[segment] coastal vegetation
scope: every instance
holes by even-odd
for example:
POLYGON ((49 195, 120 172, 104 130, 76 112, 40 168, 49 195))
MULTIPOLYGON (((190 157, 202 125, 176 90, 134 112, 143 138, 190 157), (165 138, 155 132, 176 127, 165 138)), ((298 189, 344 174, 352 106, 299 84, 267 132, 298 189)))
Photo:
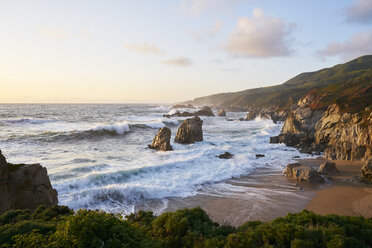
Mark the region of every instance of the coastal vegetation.
POLYGON ((175 212, 169 212, 156 216, 151 212, 140 212, 126 216, 95 210, 79 210, 75 212, 64 206, 40 206, 33 212, 26 210, 12 210, 0 215, 0 241, 1 247, 131 247, 222 247, 230 248, 247 247, 335 247, 372 247, 372 218, 331 215, 322 216, 306 210, 267 222, 255 221, 249 221, 239 227, 222 226, 212 221, 201 208, 179 210, 175 212))
POLYGON ((237 106, 245 107, 249 108, 254 106, 262 108, 272 107, 276 107, 281 110, 288 110, 292 104, 296 102, 307 94, 311 93, 317 95, 321 98, 320 104, 316 106, 311 106, 315 109, 322 108, 326 108, 332 103, 336 103, 342 106, 344 111, 353 112, 363 112, 366 107, 372 107, 372 55, 366 55, 343 64, 336 65, 330 68, 321 69, 320 71, 302 73, 282 84, 273 86, 256 88, 237 92, 216 94, 197 98, 191 101, 185 102, 185 104, 222 106, 226 107, 237 106))

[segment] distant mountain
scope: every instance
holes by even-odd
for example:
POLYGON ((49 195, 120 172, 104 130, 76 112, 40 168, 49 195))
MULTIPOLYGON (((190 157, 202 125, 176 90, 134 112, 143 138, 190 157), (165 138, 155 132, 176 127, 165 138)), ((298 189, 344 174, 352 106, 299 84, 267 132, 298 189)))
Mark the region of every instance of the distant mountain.
POLYGON ((332 102, 336 102, 351 109, 355 109, 363 107, 372 107, 372 55, 366 55, 345 63, 328 68, 313 72, 302 73, 280 85, 252 89, 231 93, 224 93, 201 97, 185 102, 185 104, 202 105, 209 105, 227 107, 233 106, 248 107, 267 107, 274 106, 278 109, 288 109, 292 103, 296 102, 305 95, 309 93, 315 94, 321 96, 322 102, 318 107, 326 107, 332 102))

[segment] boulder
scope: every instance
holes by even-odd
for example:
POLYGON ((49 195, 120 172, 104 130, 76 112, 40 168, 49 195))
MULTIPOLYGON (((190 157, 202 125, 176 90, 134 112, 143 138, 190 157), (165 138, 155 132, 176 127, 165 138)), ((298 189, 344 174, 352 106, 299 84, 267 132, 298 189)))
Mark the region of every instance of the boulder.
POLYGON ((225 109, 221 109, 219 110, 217 115, 220 116, 226 116, 226 113, 225 109))
POLYGON ((160 128, 153 140, 151 145, 149 145, 150 148, 158 150, 165 151, 172 150, 172 146, 170 145, 171 131, 169 128, 165 127, 161 128, 160 128))
POLYGON ((322 174, 330 174, 338 172, 338 170, 335 163, 333 162, 328 162, 328 161, 320 165, 319 169, 318 170, 319 173, 322 174))
POLYGON ((202 109, 195 112, 195 115, 200 116, 216 116, 213 113, 212 109, 210 107, 206 106, 205 105, 202 109))
POLYGON ((265 157, 265 155, 263 154, 255 154, 256 158, 265 157))
POLYGON ((217 156, 217 157, 221 159, 229 159, 233 157, 234 155, 228 152, 226 152, 224 153, 217 156))
POLYGON ((178 143, 186 144, 195 143, 193 142, 203 141, 203 136, 202 125, 203 121, 198 117, 196 116, 192 118, 190 118, 185 120, 178 129, 177 134, 174 141, 178 143))
MULTIPOLYGON (((0 165, 0 197, 1 201, 0 208, 0 213, 13 209, 29 209, 34 210, 40 205, 45 205, 49 206, 58 204, 57 191, 53 189, 47 174, 47 170, 39 164, 15 164, 8 163, 0 165)), ((1 154, 0 158, 4 158, 1 154)))
POLYGON ((365 180, 367 182, 372 183, 372 159, 368 161, 361 169, 361 175, 364 181, 365 180))
POLYGON ((307 182, 311 183, 316 182, 324 182, 324 180, 321 176, 313 167, 305 165, 302 165, 298 163, 293 163, 295 164, 288 164, 286 168, 283 173, 288 177, 296 180, 302 182, 307 182))

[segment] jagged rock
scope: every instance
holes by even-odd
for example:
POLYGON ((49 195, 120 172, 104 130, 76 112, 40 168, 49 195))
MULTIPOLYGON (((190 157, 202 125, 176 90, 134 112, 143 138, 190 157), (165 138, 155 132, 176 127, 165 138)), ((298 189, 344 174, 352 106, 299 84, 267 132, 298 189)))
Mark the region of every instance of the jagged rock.
POLYGON ((265 157, 265 154, 255 154, 256 158, 265 157))
POLYGON ((200 110, 195 112, 195 115, 200 116, 216 116, 213 113, 212 109, 210 107, 206 106, 205 106, 200 110))
POLYGON ((320 165, 319 169, 318 170, 319 173, 322 174, 330 174, 338 172, 338 170, 335 163, 333 162, 328 162, 328 161, 320 165))
POLYGON ((190 118, 185 120, 178 129, 178 130, 177 134, 175 138, 175 142, 185 144, 197 142, 199 141, 203 141, 202 123, 204 122, 198 117, 196 115, 194 118, 190 118))
POLYGON ((302 165, 298 163, 293 163, 295 164, 288 164, 286 168, 283 173, 288 177, 294 179, 295 179, 301 182, 303 181, 312 183, 315 182, 324 182, 324 180, 321 176, 315 169, 310 166, 304 165, 302 165))
POLYGON ((257 115, 258 117, 259 111, 258 109, 251 109, 245 117, 244 120, 248 121, 256 119, 257 115))
POLYGON ((229 159, 233 157, 234 155, 228 152, 226 152, 224 153, 217 156, 217 157, 221 159, 229 159))
POLYGON ((364 180, 370 183, 372 183, 372 159, 368 161, 361 169, 361 175, 363 179, 364 180))
MULTIPOLYGON (((11 164, 6 162, 6 160, 0 166, 0 213, 13 209, 35 209, 40 205, 54 205, 58 204, 57 191, 53 189, 47 174, 47 170, 39 164, 11 164)), ((0 150, 0 157, 5 159, 2 155, 0 150)))
POLYGON ((219 110, 217 115, 220 116, 226 116, 226 113, 225 109, 221 109, 219 110))
POLYGON ((170 145, 171 131, 169 128, 165 127, 161 128, 160 128, 153 140, 151 145, 149 145, 150 148, 159 150, 163 151, 167 151, 172 150, 172 146, 170 145))

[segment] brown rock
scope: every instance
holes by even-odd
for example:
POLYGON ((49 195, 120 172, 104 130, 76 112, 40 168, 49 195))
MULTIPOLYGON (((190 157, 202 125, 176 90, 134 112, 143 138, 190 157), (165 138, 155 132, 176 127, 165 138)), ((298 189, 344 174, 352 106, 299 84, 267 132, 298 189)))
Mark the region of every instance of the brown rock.
POLYGON ((204 122, 198 117, 196 116, 192 118, 190 118, 185 120, 178 129, 178 130, 177 134, 175 138, 175 142, 180 143, 187 144, 196 142, 201 141, 203 141, 202 123, 204 122))
POLYGON ((200 116, 214 116, 213 112, 211 108, 207 106, 205 106, 200 110, 195 112, 195 115, 200 116))
POLYGON ((0 202, 1 200, 0 209, 0 213, 13 209, 35 209, 40 205, 54 205, 58 204, 57 191, 53 189, 47 174, 47 170, 39 164, 31 164, 27 165, 23 164, 13 164, 7 163, 0 166, 0 202))
POLYGON ((295 179, 301 182, 303 181, 311 183, 316 182, 324 182, 324 180, 316 170, 310 166, 304 165, 302 165, 298 163, 293 163, 295 164, 288 164, 284 172, 285 175, 290 178, 295 179))
POLYGON ((172 146, 170 145, 171 131, 169 128, 165 127, 161 128, 160 128, 153 140, 151 145, 149 145, 150 148, 159 150, 164 151, 172 150, 172 146))
POLYGON ((233 157, 234 155, 228 152, 226 152, 224 153, 217 156, 217 157, 221 159, 229 159, 233 157))
POLYGON ((330 174, 338 172, 338 170, 335 163, 333 162, 328 162, 328 161, 320 165, 319 169, 318 170, 319 173, 322 174, 330 174))
POLYGON ((368 161, 361 169, 361 175, 364 180, 370 183, 372 183, 372 159, 368 161))
POLYGON ((226 116, 226 113, 225 109, 221 109, 219 110, 217 115, 220 116, 226 116))

